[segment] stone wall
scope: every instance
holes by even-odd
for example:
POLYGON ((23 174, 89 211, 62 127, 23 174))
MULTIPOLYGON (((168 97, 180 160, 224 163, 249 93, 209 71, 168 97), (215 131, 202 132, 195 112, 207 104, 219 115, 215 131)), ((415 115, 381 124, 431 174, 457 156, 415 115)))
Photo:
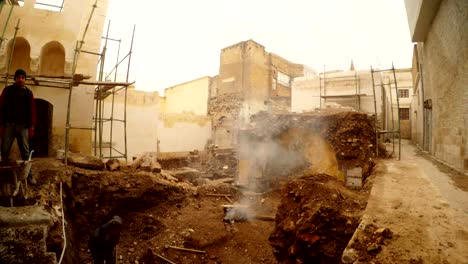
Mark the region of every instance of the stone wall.
MULTIPOLYGON (((62 12, 51 11, 34 8, 34 0, 25 0, 22 7, 15 7, 5 32, 5 41, 0 48, 0 74, 6 73, 9 55, 13 48, 13 38, 17 21, 21 19, 13 55, 12 66, 9 72, 13 72, 20 67, 27 70, 28 75, 43 75, 62 76, 71 74, 76 42, 82 38, 83 31, 92 9, 95 0, 77 1, 64 1, 64 6, 62 12)), ((64 148, 65 128, 67 111, 68 91, 64 89, 51 88, 42 86, 29 85, 36 98, 44 99, 53 106, 51 137, 47 139, 51 142, 51 150, 49 155, 54 155, 55 150, 64 148)), ((77 127, 92 127, 93 109, 93 93, 94 87, 81 85, 73 90, 71 109, 71 125, 77 127)), ((99 52, 103 27, 107 10, 107 0, 98 2, 85 39, 83 50, 99 52)), ((90 154, 92 149, 92 130, 80 130, 70 131, 70 150, 90 154)), ((91 80, 96 76, 97 56, 83 53, 80 56, 76 72, 82 74, 91 76, 91 80)), ((0 18, 0 25, 5 25, 7 16, 10 6, 6 5, 3 9, 0 18)), ((38 122, 45 122, 43 119, 38 122)))
POLYGON ((431 103, 432 107, 429 129, 430 137, 430 152, 437 158, 460 170, 468 171, 468 59, 468 1, 442 0, 428 32, 423 45, 417 45, 420 53, 419 59, 422 63, 422 71, 424 90, 424 98, 427 104, 431 103))
POLYGON ((29 206, 25 207, 13 207, 15 208, 0 207, 0 263, 26 263, 49 264, 55 264, 57 258, 55 253, 47 252, 46 240, 51 223, 51 217, 43 208, 34 206, 29 206))

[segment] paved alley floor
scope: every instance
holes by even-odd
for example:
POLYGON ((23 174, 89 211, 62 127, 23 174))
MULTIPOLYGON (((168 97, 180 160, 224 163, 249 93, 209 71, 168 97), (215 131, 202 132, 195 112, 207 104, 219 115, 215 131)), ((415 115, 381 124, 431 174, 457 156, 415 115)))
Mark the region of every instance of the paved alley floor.
POLYGON ((468 176, 451 169, 446 166, 435 161, 412 145, 407 141, 402 141, 402 156, 400 161, 395 159, 381 160, 376 167, 376 173, 368 204, 361 225, 373 224, 379 228, 389 228, 394 234, 393 238, 383 245, 381 252, 375 258, 375 263, 468 263, 468 176))

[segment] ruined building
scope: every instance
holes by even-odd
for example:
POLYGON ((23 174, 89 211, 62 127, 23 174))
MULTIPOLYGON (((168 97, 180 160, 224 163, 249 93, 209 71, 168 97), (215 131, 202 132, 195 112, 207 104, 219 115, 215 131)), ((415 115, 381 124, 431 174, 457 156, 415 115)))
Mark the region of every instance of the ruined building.
POLYGON ((234 146, 237 142, 237 130, 248 121, 250 116, 262 110, 274 112, 280 111, 287 112, 291 110, 291 90, 293 79, 304 75, 304 66, 290 62, 273 53, 266 52, 265 47, 252 40, 248 40, 225 48, 221 51, 220 62, 220 68, 217 87, 210 92, 209 112, 213 119, 212 131, 214 143, 221 148, 228 148, 234 146))
POLYGON ((430 1, 426 0, 418 1, 405 0, 405 2, 412 41, 416 43, 413 54, 413 71, 414 91, 411 111, 413 132, 412 133, 412 140, 438 159, 461 171, 468 172, 468 91, 467 87, 468 75, 468 1, 444 0, 430 1))

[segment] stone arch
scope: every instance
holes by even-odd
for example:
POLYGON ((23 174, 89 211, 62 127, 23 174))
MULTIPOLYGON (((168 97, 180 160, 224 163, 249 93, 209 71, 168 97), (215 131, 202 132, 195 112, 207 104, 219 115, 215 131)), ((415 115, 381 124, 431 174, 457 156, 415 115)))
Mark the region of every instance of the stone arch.
POLYGON ((51 41, 44 45, 41 50, 39 72, 41 75, 56 76, 64 76, 65 58, 65 50, 62 44, 56 41, 51 41))
POLYGON ((13 40, 10 40, 8 46, 8 56, 6 59, 6 67, 8 67, 8 61, 12 52, 13 52, 13 55, 9 72, 9 74, 14 74, 17 68, 21 68, 25 70, 29 74, 31 73, 31 69, 30 65, 31 63, 31 59, 30 55, 31 47, 29 43, 25 38, 21 37, 16 38, 14 49, 13 46, 13 40))
POLYGON ((47 157, 51 155, 52 149, 52 131, 53 109, 53 105, 49 102, 43 99, 37 99, 36 97, 35 101, 37 120, 35 131, 35 136, 31 140, 31 150, 34 150, 34 157, 47 157))

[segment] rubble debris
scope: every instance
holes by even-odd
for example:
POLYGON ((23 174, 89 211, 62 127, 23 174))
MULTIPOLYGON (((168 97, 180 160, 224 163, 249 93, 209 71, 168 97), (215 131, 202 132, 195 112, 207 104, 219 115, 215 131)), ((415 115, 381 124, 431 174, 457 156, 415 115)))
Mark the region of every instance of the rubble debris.
POLYGON ((156 153, 150 152, 149 152, 136 156, 131 166, 133 170, 140 169, 144 171, 146 171, 156 173, 160 173, 162 169, 161 165, 159 164, 157 160, 156 153))
POLYGON ((106 163, 106 169, 109 171, 114 171, 119 170, 121 165, 120 166, 120 161, 117 159, 109 159, 106 163))
POLYGON ((96 170, 104 170, 105 166, 104 162, 99 158, 98 157, 90 156, 85 155, 76 153, 69 153, 68 160, 68 164, 72 165, 73 166, 85 169, 96 170))
POLYGON ((364 224, 362 222, 358 229, 353 236, 346 248, 345 253, 350 251, 354 251, 358 256, 360 263, 368 262, 373 259, 374 259, 376 255, 380 253, 384 244, 385 246, 387 242, 394 237, 393 232, 388 228, 379 228, 373 224, 364 224))
POLYGON ((340 263, 342 254, 345 248, 357 227, 366 203, 367 194, 347 189, 341 182, 326 174, 305 175, 297 179, 287 182, 281 190, 282 199, 276 215, 276 223, 275 228, 269 239, 276 259, 282 263, 340 263), (332 195, 336 193, 337 188, 345 199, 333 199, 332 195))

